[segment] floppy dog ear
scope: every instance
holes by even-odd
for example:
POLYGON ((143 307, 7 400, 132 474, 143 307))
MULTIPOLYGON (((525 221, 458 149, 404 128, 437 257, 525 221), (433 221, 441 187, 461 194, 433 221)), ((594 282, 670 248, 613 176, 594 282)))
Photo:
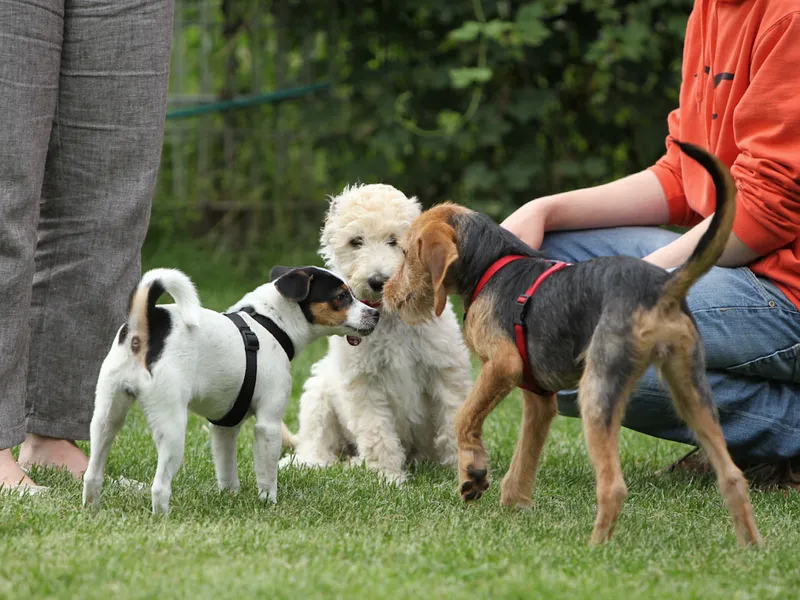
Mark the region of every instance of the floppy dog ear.
POLYGON ((270 270, 269 277, 269 282, 272 282, 283 275, 295 269, 294 267, 279 266, 275 266, 270 270))
POLYGON ((427 268, 430 273, 434 291, 434 309, 436 316, 440 316, 445 308, 447 297, 447 293, 444 283, 449 268, 458 258, 453 229, 445 223, 432 223, 423 230, 419 238, 419 255, 422 262, 427 268))
POLYGON ((293 302, 301 302, 307 298, 310 290, 311 281, 313 276, 307 272, 301 269, 276 266, 270 271, 270 280, 275 282, 275 286, 279 293, 285 298, 293 302))

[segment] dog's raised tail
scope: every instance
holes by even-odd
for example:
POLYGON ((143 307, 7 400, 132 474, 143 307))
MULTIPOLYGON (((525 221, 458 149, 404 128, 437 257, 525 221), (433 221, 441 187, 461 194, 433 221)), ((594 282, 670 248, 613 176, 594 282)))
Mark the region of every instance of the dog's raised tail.
POLYGON ((671 278, 665 283, 664 297, 678 302, 683 301, 690 287, 715 264, 722 254, 732 230, 736 207, 736 187, 729 170, 716 156, 695 145, 674 140, 685 154, 700 164, 711 176, 716 192, 716 200, 715 211, 707 230, 702 236, 690 257, 682 266, 674 271, 671 278))
POLYGON ((194 285, 188 276, 176 269, 157 268, 144 273, 132 294, 128 314, 128 323, 132 329, 144 332, 148 329, 148 314, 151 314, 160 296, 166 292, 173 298, 183 321, 189 327, 194 327, 198 324, 201 305, 194 285))

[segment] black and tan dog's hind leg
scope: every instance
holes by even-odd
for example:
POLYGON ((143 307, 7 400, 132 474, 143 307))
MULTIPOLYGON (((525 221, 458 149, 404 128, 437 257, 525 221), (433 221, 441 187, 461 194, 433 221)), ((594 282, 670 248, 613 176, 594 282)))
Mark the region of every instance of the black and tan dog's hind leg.
POLYGON ((488 469, 488 456, 482 441, 483 423, 492 411, 520 382, 523 371, 522 361, 515 345, 494 324, 492 303, 481 300, 471 307, 469 324, 466 330, 466 334, 483 364, 469 395, 458 411, 455 424, 458 449, 458 464, 459 488, 462 498, 466 501, 478 500, 489 486, 488 469))
POLYGON ((739 545, 761 545, 762 540, 755 523, 746 480, 743 474, 733 461, 728 451, 719 422, 711 391, 705 374, 702 342, 696 338, 693 345, 674 349, 661 365, 661 371, 670 389, 677 412, 693 431, 699 443, 706 452, 716 473, 718 485, 733 519, 739 545))
POLYGON ((599 325, 587 351, 584 371, 579 384, 578 398, 588 453, 595 472, 597 503, 597 513, 591 540, 595 545, 609 540, 613 534, 627 494, 627 490, 620 464, 618 445, 622 419, 634 385, 642 374, 647 363, 642 353, 624 340, 630 340, 630 327, 620 323, 617 327, 599 325))
POLYGON ((501 504, 511 507, 528 508, 532 505, 532 494, 540 457, 549 433, 551 424, 557 413, 557 405, 555 395, 551 394, 543 396, 527 391, 523 391, 523 405, 522 424, 517 444, 510 466, 501 484, 501 504))

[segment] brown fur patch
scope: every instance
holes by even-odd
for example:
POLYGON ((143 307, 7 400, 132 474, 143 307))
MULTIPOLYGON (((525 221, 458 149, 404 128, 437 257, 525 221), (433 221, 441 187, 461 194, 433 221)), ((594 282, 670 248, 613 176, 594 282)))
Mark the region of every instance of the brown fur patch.
POLYGON ((557 413, 556 395, 540 396, 524 390, 523 395, 523 420, 515 451, 510 465, 501 485, 501 504, 511 507, 529 507, 532 503, 532 492, 541 454, 548 436, 551 424, 557 413))
POLYGON ((692 368, 691 357, 686 353, 680 352, 671 356, 663 365, 663 374, 668 384, 678 413, 694 432, 700 444, 706 452, 716 472, 718 485, 733 519, 739 545, 761 545, 762 541, 754 520, 752 508, 749 498, 747 483, 741 471, 731 459, 721 428, 709 405, 704 402, 698 390, 692 383, 692 368))
POLYGON ((147 305, 149 292, 149 287, 136 289, 131 302, 130 314, 133 318, 135 324, 130 341, 130 347, 132 352, 146 369, 147 368, 146 359, 147 352, 149 345, 149 334, 148 311, 147 305))
POLYGON ((325 326, 340 326, 346 322, 348 310, 348 307, 337 307, 331 302, 309 303, 309 310, 313 316, 315 323, 325 326))
POLYGON ((697 331, 690 317, 682 311, 678 302, 670 301, 665 301, 658 304, 653 309, 638 309, 632 314, 633 332, 633 338, 641 360, 647 363, 644 366, 654 362, 660 364, 667 352, 673 349, 688 353, 694 348, 697 340, 697 331))
POLYGON ((488 486, 488 457, 482 442, 482 429, 484 421, 495 407, 518 385, 522 377, 523 365, 516 346, 499 328, 492 317, 494 305, 488 295, 472 305, 466 332, 467 344, 484 362, 469 396, 459 409, 456 418, 456 434, 459 453, 459 481, 461 493, 465 500, 477 499, 488 486))
POLYGON ((730 457, 722 432, 709 399, 704 400, 696 385, 694 372, 700 365, 694 364, 694 350, 700 342, 697 331, 690 317, 681 310, 678 302, 666 300, 651 309, 635 311, 632 317, 635 354, 632 358, 634 370, 621 389, 610 388, 611 375, 595 368, 589 352, 579 387, 579 401, 589 455, 596 474, 598 507, 592 538, 593 543, 604 543, 613 535, 627 492, 619 461, 618 440, 625 407, 635 385, 648 365, 652 363, 659 365, 668 384, 677 412, 692 430, 707 453, 717 474, 719 486, 733 519, 738 539, 741 544, 760 544, 761 540, 754 521, 745 479, 730 457), (604 411, 610 393, 616 394, 610 421, 604 411))
POLYGON ((447 273, 448 269, 458 257, 452 220, 455 215, 469 213, 469 209, 450 203, 446 203, 436 206, 421 214, 412 224, 401 241, 404 252, 404 261, 393 277, 389 279, 384 287, 383 305, 391 312, 399 312, 404 321, 412 324, 429 321, 434 313, 440 315, 446 303, 446 297, 449 292, 447 273))

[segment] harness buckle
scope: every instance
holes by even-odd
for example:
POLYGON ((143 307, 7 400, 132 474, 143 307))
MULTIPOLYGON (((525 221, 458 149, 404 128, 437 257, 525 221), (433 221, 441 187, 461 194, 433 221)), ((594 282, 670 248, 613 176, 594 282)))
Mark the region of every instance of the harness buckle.
POLYGON ((517 298, 516 303, 518 307, 517 323, 524 326, 524 323, 529 305, 532 296, 527 294, 522 294, 517 298))
POLYGON ((252 330, 249 329, 245 330, 241 330, 244 338, 246 351, 252 351, 254 352, 259 350, 260 346, 257 335, 252 330))

